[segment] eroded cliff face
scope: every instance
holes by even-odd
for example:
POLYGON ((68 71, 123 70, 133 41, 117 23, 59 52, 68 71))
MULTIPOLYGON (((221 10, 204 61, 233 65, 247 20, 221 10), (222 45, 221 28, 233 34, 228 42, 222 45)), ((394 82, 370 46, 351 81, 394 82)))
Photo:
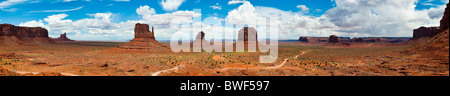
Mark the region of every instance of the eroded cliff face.
POLYGON ((415 39, 425 37, 429 37, 434 36, 440 32, 442 30, 438 27, 421 27, 417 29, 414 29, 413 34, 413 39, 415 39))
POLYGON ((445 30, 447 28, 449 28, 449 4, 447 4, 447 6, 445 10, 444 15, 440 22, 440 29, 445 30))
POLYGON ((37 27, 26 27, 16 26, 9 24, 0 24, 0 45, 6 46, 21 45, 27 45, 46 44, 51 44, 55 42, 48 37, 48 32, 45 28, 37 27))
POLYGON ((48 37, 48 31, 46 29, 39 27, 22 27, 16 26, 9 24, 0 24, 0 36, 10 36, 27 37, 48 37))
POLYGON ((135 26, 134 34, 135 32, 135 38, 146 38, 155 39, 153 27, 152 26, 152 31, 149 30, 149 25, 145 24, 143 24, 137 23, 135 26))

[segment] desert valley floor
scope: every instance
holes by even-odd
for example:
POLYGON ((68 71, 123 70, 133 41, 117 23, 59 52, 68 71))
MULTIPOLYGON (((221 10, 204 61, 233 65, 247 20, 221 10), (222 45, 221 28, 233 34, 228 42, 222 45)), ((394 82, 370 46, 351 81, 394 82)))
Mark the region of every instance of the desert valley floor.
MULTIPOLYGON (((0 47, 0 70, 3 76, 93 76, 449 76, 448 55, 442 59, 437 59, 431 56, 424 56, 427 54, 406 54, 405 49, 412 47, 408 44, 362 44, 356 47, 349 48, 345 47, 333 47, 310 44, 302 44, 298 42, 280 42, 278 59, 275 63, 265 64, 258 63, 259 56, 267 53, 233 52, 235 53, 208 53, 204 52, 196 53, 142 53, 138 52, 132 53, 114 52, 118 50, 110 50, 119 46, 125 42, 118 42, 72 41, 74 42, 59 42, 55 45, 23 46, 16 47, 12 46, 4 46, 0 47)), ((164 45, 169 45, 169 43, 161 43, 164 45)))

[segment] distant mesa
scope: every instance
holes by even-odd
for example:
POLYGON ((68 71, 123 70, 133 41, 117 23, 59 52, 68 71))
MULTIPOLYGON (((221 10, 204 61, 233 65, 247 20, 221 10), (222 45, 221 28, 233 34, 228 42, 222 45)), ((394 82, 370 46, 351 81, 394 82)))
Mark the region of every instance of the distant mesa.
POLYGON ((168 47, 161 44, 155 39, 154 33, 154 29, 152 26, 152 31, 149 30, 149 26, 150 25, 137 23, 135 26, 134 35, 135 33, 135 38, 124 44, 119 47, 121 49, 131 49, 144 50, 150 52, 167 52, 171 50, 169 49, 168 48, 168 47))
POLYGON ((55 41, 59 41, 57 42, 64 41, 75 41, 73 40, 72 40, 66 37, 67 34, 65 33, 62 34, 61 33, 59 38, 52 39, 55 41))
POLYGON ((301 42, 310 43, 315 43, 324 42, 328 42, 328 37, 313 37, 301 36, 303 37, 299 37, 299 41, 301 42))
POLYGON ((328 42, 331 43, 339 43, 339 37, 336 35, 331 35, 329 38, 328 42))
POLYGON ((49 44, 55 44, 55 42, 51 39, 48 36, 48 32, 45 28, 39 27, 26 27, 16 26, 9 24, 0 24, 0 45, 12 46, 17 45, 30 45, 49 44))

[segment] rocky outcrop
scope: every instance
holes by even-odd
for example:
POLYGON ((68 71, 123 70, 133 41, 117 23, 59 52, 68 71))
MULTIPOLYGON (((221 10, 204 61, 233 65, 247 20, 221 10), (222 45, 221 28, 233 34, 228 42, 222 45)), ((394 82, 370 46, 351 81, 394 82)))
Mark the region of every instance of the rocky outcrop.
POLYGON ((328 42, 328 37, 300 37, 299 40, 300 42, 311 43, 317 43, 324 42, 328 42))
POLYGON ((72 40, 66 37, 67 34, 65 33, 61 34, 60 33, 60 37, 52 40, 56 41, 75 41, 73 40, 72 40))
MULTIPOLYGON (((238 48, 238 46, 243 46, 245 52, 246 50, 248 51, 254 51, 258 50, 258 45, 259 47, 257 36, 257 32, 255 28, 251 27, 245 27, 241 29, 238 33, 238 39, 235 45, 237 50, 238 48), (244 45, 239 45, 242 44, 244 45)), ((241 48, 243 47, 239 47, 241 48)))
POLYGON ((143 50, 149 52, 170 52, 170 49, 169 49, 165 46, 159 43, 155 38, 153 28, 152 26, 152 31, 149 31, 149 25, 145 24, 141 24, 137 23, 135 26, 135 38, 131 40, 127 43, 120 46, 119 48, 122 49, 134 49, 143 50))
POLYGON ((439 27, 421 27, 417 29, 414 29, 413 34, 413 39, 424 37, 429 37, 434 36, 440 32, 441 31, 439 27))
POLYGON ((145 24, 141 24, 137 23, 135 26, 135 31, 134 29, 135 37, 136 38, 148 38, 155 39, 154 34, 154 27, 152 27, 152 31, 149 30, 149 25, 145 24))
POLYGON ((16 26, 9 24, 0 24, 0 45, 32 45, 46 43, 54 43, 48 36, 48 32, 45 28, 37 27, 24 27, 16 26))
POLYGON ((350 42, 364 42, 364 39, 362 38, 355 38, 350 40, 352 41, 350 42))
POLYGON ((26 37, 48 37, 48 31, 46 29, 39 27, 22 27, 16 26, 9 24, 0 24, 0 36, 9 36, 26 37))
POLYGON ((373 37, 371 38, 366 38, 365 37, 364 42, 373 43, 390 43, 390 40, 385 38, 373 37))
POLYGON ((240 30, 238 34, 239 34, 238 37, 238 41, 249 41, 256 42, 257 40, 257 33, 256 29, 255 29, 252 27, 244 27, 244 28, 240 30))
POLYGON ((449 4, 447 4, 447 6, 445 10, 444 15, 440 22, 440 29, 445 30, 447 28, 449 28, 449 4))
POLYGON ((328 42, 331 43, 338 43, 340 41, 338 36, 334 35, 331 35, 329 38, 328 42))

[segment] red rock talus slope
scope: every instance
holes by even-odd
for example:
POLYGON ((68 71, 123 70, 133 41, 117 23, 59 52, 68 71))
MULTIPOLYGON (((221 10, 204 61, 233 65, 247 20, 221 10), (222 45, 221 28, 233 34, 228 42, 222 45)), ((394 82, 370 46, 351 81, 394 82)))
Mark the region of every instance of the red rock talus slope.
POLYGON ((23 45, 27 45, 46 44, 51 44, 56 43, 48 37, 48 32, 46 29, 39 27, 22 27, 16 26, 9 24, 0 24, 0 45, 6 46, 23 45))
MULTIPOLYGON (((139 23, 135 25, 135 38, 128 42, 129 43, 124 44, 119 47, 121 49, 134 49, 146 51, 151 52, 170 52, 170 49, 169 49, 165 46, 161 44, 155 39, 154 32, 150 31, 149 30, 149 25, 145 24, 139 24, 139 23)), ((151 29, 153 30, 153 28, 151 29)))
POLYGON ((55 41, 75 41, 73 40, 72 40, 66 37, 66 33, 62 34, 61 34, 59 38, 53 39, 55 41))

